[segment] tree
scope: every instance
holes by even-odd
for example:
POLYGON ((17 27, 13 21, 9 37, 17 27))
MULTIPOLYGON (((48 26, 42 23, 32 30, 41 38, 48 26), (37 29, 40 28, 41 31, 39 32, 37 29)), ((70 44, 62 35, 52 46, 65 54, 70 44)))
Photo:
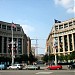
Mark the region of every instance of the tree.
POLYGON ((44 62, 48 62, 48 54, 45 54, 42 59, 44 62))
POLYGON ((27 63, 28 61, 28 55, 27 54, 23 54, 23 55, 18 56, 15 58, 15 62, 19 62, 20 63, 24 62, 27 63))
POLYGON ((48 57, 48 61, 49 60, 51 61, 55 59, 54 56, 54 54, 50 54, 48 57))
POLYGON ((30 52, 29 57, 29 63, 32 64, 33 64, 33 61, 34 63, 37 59, 32 55, 32 52, 30 52))
POLYGON ((28 60, 28 55, 27 54, 23 54, 21 57, 22 61, 27 62, 28 60))
POLYGON ((75 52, 74 50, 71 54, 71 58, 72 60, 75 59, 75 52))
POLYGON ((64 55, 62 53, 59 57, 58 55, 58 60, 63 61, 64 59, 64 55))

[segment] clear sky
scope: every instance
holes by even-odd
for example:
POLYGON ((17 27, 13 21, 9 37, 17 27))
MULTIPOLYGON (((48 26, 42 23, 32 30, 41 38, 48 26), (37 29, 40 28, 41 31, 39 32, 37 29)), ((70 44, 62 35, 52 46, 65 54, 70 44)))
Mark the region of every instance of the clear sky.
MULTIPOLYGON (((45 48, 46 40, 49 34, 54 23, 54 19, 56 19, 62 21, 69 20, 67 19, 74 18, 75 16, 75 0, 0 0, 0 21, 10 22, 11 24, 12 20, 15 24, 16 23, 20 24, 23 28, 24 31, 27 35, 28 36, 32 39, 37 39, 35 38, 40 39, 36 42, 38 42, 38 46, 41 47, 42 47, 42 48, 38 48, 38 53, 40 54, 45 53, 45 49, 42 49, 45 48)), ((37 43, 35 42, 35 41, 31 43, 33 44, 37 43)))

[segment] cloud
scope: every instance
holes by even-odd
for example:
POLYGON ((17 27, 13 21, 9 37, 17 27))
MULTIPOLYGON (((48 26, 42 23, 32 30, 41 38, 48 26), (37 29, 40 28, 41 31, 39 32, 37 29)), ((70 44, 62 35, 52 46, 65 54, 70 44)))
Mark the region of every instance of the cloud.
POLYGON ((54 0, 55 4, 58 5, 59 5, 65 8, 68 13, 75 13, 75 0, 54 0))
POLYGON ((33 27, 29 25, 21 25, 24 31, 24 33, 28 34, 27 35, 35 30, 34 27, 33 27))
POLYGON ((70 8, 66 11, 69 13, 75 13, 75 5, 73 8, 70 8))

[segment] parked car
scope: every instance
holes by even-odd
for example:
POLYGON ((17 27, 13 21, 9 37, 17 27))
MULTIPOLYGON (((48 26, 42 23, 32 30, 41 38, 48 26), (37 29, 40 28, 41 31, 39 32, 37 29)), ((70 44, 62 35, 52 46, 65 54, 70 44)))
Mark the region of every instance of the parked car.
POLYGON ((8 69, 18 69, 16 70, 21 69, 22 69, 22 65, 20 64, 15 64, 10 66, 9 65, 8 69))
POLYGON ((75 63, 70 64, 72 65, 68 65, 68 69, 75 69, 75 63))
POLYGON ((52 70, 62 69, 62 65, 51 65, 47 67, 47 69, 52 70))
POLYGON ((25 66, 25 69, 34 70, 39 70, 40 68, 40 66, 32 65, 29 65, 25 66))
POLYGON ((8 67, 4 64, 0 64, 0 70, 8 69, 6 68, 8 67))

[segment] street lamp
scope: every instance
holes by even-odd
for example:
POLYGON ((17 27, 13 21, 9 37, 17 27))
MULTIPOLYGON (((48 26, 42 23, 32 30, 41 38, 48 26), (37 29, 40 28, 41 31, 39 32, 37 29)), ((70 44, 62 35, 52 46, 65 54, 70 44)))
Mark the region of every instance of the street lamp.
POLYGON ((13 39, 13 28, 16 28, 16 25, 12 22, 11 28, 12 32, 12 66, 14 63, 14 56, 13 45, 14 44, 13 39))
POLYGON ((12 66, 14 63, 14 59, 13 48, 13 26, 12 28, 12 66))

